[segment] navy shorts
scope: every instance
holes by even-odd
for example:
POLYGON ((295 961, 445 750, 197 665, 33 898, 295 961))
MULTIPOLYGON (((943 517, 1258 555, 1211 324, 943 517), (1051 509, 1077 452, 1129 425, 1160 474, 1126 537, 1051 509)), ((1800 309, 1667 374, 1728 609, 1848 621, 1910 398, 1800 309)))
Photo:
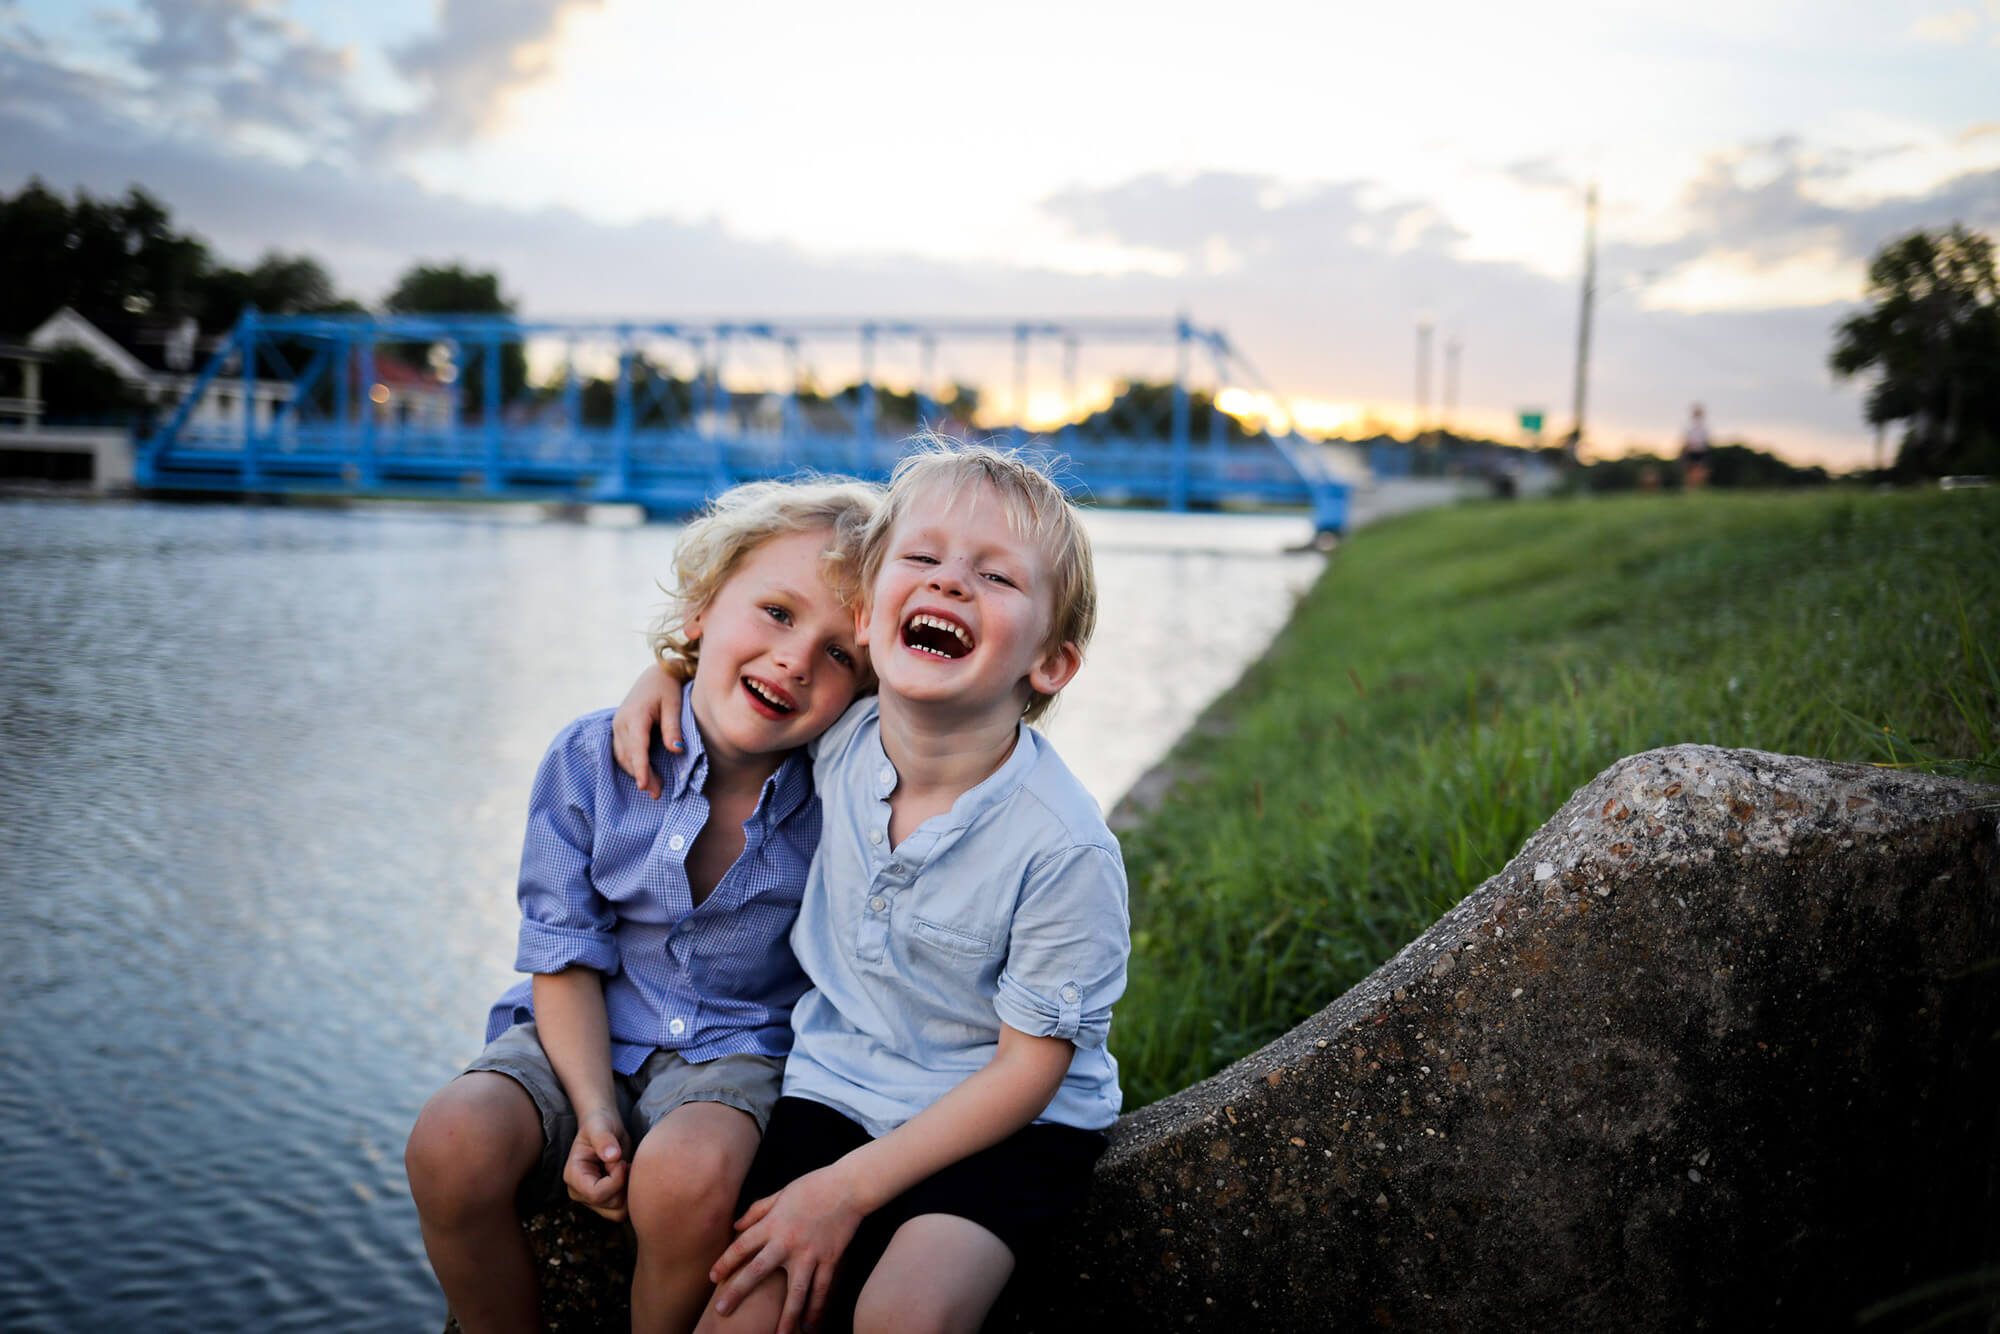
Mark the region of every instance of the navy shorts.
MULTIPOLYGON (((1033 1124, 921 1181, 865 1218, 839 1265, 824 1324, 834 1330, 847 1328, 861 1288, 901 1224, 928 1213, 964 1217, 996 1235, 1015 1254, 1016 1274, 1037 1258, 1057 1224, 1082 1204, 1090 1186, 1092 1169, 1108 1143, 1104 1133, 1056 1124, 1033 1124)), ((805 1098, 783 1097, 777 1103, 742 1191, 739 1212, 794 1180, 835 1161, 873 1139, 864 1128, 836 1110, 805 1098)))

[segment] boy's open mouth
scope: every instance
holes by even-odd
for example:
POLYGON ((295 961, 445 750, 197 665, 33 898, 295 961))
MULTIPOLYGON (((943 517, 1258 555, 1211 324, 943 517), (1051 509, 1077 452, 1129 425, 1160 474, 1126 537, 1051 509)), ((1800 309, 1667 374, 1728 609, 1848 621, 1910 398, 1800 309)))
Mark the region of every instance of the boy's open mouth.
POLYGON ((958 659, 972 650, 974 642, 970 631, 957 622, 929 612, 920 612, 909 618, 902 628, 902 640, 906 647, 945 659, 958 659))
POLYGON ((789 696, 776 688, 754 678, 746 676, 741 678, 741 683, 754 702, 763 705, 766 710, 779 715, 789 714, 795 711, 797 705, 789 696))

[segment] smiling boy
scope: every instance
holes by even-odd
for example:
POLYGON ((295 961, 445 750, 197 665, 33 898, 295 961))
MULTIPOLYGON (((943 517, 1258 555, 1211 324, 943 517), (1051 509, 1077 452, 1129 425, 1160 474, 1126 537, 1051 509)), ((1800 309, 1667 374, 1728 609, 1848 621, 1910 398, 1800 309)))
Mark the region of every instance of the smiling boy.
MULTIPOLYGON (((744 1190, 750 1204, 713 1274, 720 1285, 700 1327, 790 1331, 800 1322, 871 1329, 976 1329, 1011 1276, 1082 1197, 1120 1103, 1115 1063, 1105 1046, 1112 1003, 1123 991, 1129 942, 1123 862, 1094 802, 1030 723, 1075 675, 1095 620, 1095 583, 1087 537, 1072 506, 1048 477, 1014 455, 948 442, 905 459, 863 544, 860 628, 880 685, 877 699, 858 702, 816 745, 814 773, 827 819, 792 944, 813 986, 796 1007, 783 1093, 744 1190)), ((615 725, 621 762, 638 776, 636 737, 649 736, 662 681, 640 682, 615 725)))
POLYGON ((729 1238, 735 1198, 777 1094, 792 1005, 807 983, 787 943, 823 818, 803 751, 868 683, 851 608, 859 543, 878 493, 856 482, 748 485, 726 494, 685 531, 677 550, 675 599, 654 640, 662 666, 691 682, 680 718, 687 746, 658 753, 670 800, 646 801, 613 762, 608 710, 573 721, 552 743, 534 782, 519 882, 521 917, 516 967, 531 975, 492 1007, 484 1052, 426 1105, 410 1137, 405 1159, 427 1251, 454 1314, 467 1332, 541 1328, 536 1276, 519 1219, 562 1190, 607 1217, 631 1220, 638 1244, 631 1299, 634 1329, 687 1330, 709 1297, 708 1269, 729 1238))

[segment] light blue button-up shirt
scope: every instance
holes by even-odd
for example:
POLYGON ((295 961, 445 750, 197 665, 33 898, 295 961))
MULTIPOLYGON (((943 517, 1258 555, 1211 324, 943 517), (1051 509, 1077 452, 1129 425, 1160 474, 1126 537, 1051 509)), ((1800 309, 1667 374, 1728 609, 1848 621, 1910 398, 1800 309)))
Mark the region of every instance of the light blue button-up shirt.
MULTIPOLYGON (((674 757, 655 739, 653 765, 665 778, 662 799, 650 799, 619 769, 612 753, 609 710, 586 715, 560 732, 541 763, 532 791, 518 890, 522 916, 515 967, 524 972, 548 975, 579 964, 603 973, 613 1068, 630 1075, 657 1049, 675 1050, 694 1063, 743 1052, 782 1057, 790 1047, 790 1011, 807 984, 788 942, 820 831, 821 813, 806 756, 793 754, 766 782, 744 831, 745 849, 699 906, 693 903, 685 862, 710 813, 705 787, 710 767, 688 698, 684 697, 680 725, 687 752, 674 757)), ((509 990, 490 1011, 486 1040, 533 1016, 530 979, 509 990)))
POLYGON ((1125 987, 1129 937, 1126 884, 1119 848, 1090 796, 1038 732, 1022 724, 1013 752, 999 770, 890 849, 887 829, 897 774, 881 746, 876 699, 858 700, 816 746, 815 781, 823 804, 824 832, 792 943, 813 986, 793 1012, 794 1041, 783 1092, 831 1105, 879 1137, 911 1117, 991 1061, 1003 1022, 1028 1035, 1062 1037, 1076 1047, 1064 1084, 1039 1120, 1097 1130, 1116 1120, 1121 1104, 1115 1061, 1106 1048, 1111 1008, 1125 987))

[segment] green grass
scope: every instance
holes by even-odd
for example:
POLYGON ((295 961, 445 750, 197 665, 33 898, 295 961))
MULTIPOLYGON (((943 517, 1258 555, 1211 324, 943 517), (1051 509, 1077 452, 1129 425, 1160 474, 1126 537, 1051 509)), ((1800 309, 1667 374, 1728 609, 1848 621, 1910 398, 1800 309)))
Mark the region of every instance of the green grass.
POLYGON ((1216 1070, 1338 997, 1504 864, 1573 791, 1621 756, 1686 740, 1907 766, 2000 782, 2000 491, 1885 493, 1830 489, 1802 494, 1705 494, 1479 505, 1406 517, 1363 532, 1342 548, 1269 653, 1217 707, 1226 728, 1195 730, 1176 757, 1194 775, 1124 840, 1134 907, 1134 958, 1114 1037, 1131 1107, 1158 1098, 1216 1070))

